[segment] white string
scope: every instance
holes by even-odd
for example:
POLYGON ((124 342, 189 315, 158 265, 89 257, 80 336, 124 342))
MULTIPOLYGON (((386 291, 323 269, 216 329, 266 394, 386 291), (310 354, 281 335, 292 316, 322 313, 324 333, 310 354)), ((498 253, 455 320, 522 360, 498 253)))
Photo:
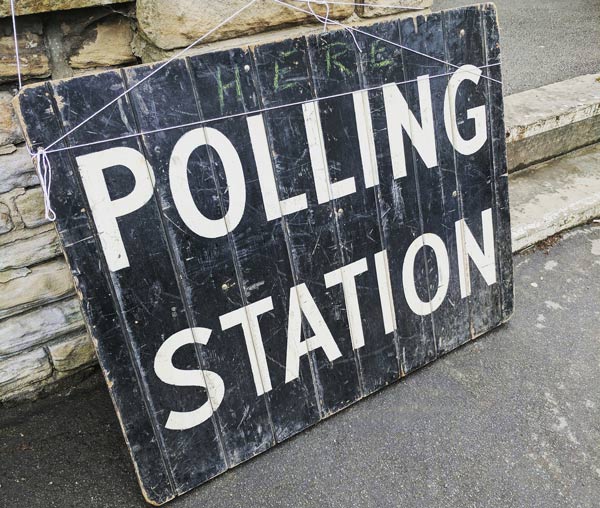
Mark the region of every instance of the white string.
POLYGON ((50 197, 52 174, 52 168, 45 149, 39 148, 36 154, 29 153, 35 161, 35 165, 40 181, 43 194, 45 210, 45 218, 53 223, 56 219, 56 215, 51 206, 50 197))
MULTIPOLYGON (((366 3, 348 2, 333 0, 321 0, 331 5, 339 5, 358 6, 362 6, 384 8, 398 9, 411 10, 423 10, 426 8, 420 7, 415 7, 403 5, 397 5, 387 4, 383 5, 371 3, 366 3)), ((292 0, 297 2, 308 3, 314 2, 317 0, 292 0)))
MULTIPOLYGON (((298 1, 306 2, 311 14, 320 22, 324 24, 324 30, 327 31, 327 25, 329 21, 330 11, 329 3, 333 3, 328 0, 294 0, 298 1), (322 16, 315 12, 312 6, 313 2, 319 5, 324 5, 326 8, 326 16, 322 16)), ((360 47, 356 38, 352 32, 348 31, 352 38, 358 51, 362 53, 362 49, 360 47)))
MULTIPOLYGON (((362 34, 372 38, 408 51, 457 69, 461 67, 460 66, 443 60, 403 45, 380 37, 352 26, 340 22, 335 20, 329 20, 329 23, 334 24, 346 30, 362 34)), ((280 0, 271 0, 274 2, 294 10, 308 14, 312 14, 311 12, 293 5, 288 4, 280 0)), ((482 77, 491 81, 502 84, 502 82, 488 76, 483 75, 482 77)), ((466 70, 466 72, 472 72, 467 70, 466 70)))
MULTIPOLYGON (((305 0, 309 9, 314 17, 319 21, 323 23, 325 32, 327 30, 327 24, 329 20, 330 12, 330 8, 328 0, 305 0), (312 6, 313 3, 325 6, 326 10, 326 14, 325 17, 320 15, 315 12, 312 6)), ((299 1, 305 1, 301 0, 299 1)))
MULTIPOLYGON (((312 14, 315 19, 324 25, 324 29, 327 30, 327 24, 329 21, 329 17, 330 11, 329 4, 335 2, 328 0, 291 0, 294 1, 306 3, 308 8, 310 12, 307 11, 283 2, 282 1, 274 0, 277 3, 289 8, 308 14, 312 14), (316 13, 312 7, 313 3, 326 6, 326 18, 316 13)), ((350 30, 348 30, 348 26, 344 28, 352 35, 356 46, 361 53, 362 51, 358 44, 356 39, 350 30)), ((344 26, 340 23, 336 22, 334 23, 340 26, 344 26)))
MULTIPOLYGON (((165 67, 173 61, 187 52, 244 11, 254 4, 258 0, 252 0, 215 26, 194 42, 174 55, 138 82, 131 86, 108 103, 61 136, 56 140, 46 147, 46 151, 51 148, 80 128, 92 119, 112 105, 165 67)), ((437 58, 377 36, 331 19, 328 17, 324 19, 329 23, 335 24, 349 31, 360 33, 384 42, 437 61, 444 64, 458 69, 460 66, 449 63, 437 58)), ((314 16, 322 22, 323 17, 315 13, 289 4, 285 3, 280 0, 273 0, 274 2, 289 8, 314 16)), ((309 3, 314 2, 318 4, 327 4, 328 0, 307 0, 309 3)), ((483 77, 501 84, 501 82, 487 76, 483 77)))
MULTIPOLYGON (((86 143, 46 150, 45 153, 50 154, 107 143, 144 136, 150 135, 172 130, 181 129, 217 122, 229 119, 242 117, 290 107, 294 107, 309 103, 327 100, 340 97, 352 95, 355 91, 349 91, 308 100, 289 103, 273 106, 217 117, 161 128, 133 133, 117 137, 94 141, 86 143)), ((371 91, 380 89, 392 82, 357 90, 358 91, 371 91)), ((452 75, 456 71, 449 71, 449 72, 433 75, 428 77, 432 79, 452 75)), ((400 85, 418 82, 418 79, 405 80, 407 81, 394 82, 395 85, 400 85)), ((499 62, 478 67, 479 69, 489 68, 501 65, 499 62)))
POLYGON ((10 0, 11 14, 13 29, 13 34, 15 49, 16 63, 19 89, 23 88, 22 87, 22 80, 20 62, 18 40, 17 35, 15 11, 14 0, 10 0))

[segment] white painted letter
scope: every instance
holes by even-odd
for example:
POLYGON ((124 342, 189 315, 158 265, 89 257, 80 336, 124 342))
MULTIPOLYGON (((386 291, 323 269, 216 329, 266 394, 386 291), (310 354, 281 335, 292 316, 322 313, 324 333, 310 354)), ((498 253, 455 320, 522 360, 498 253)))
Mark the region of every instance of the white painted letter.
POLYGON ((384 325, 384 330, 386 334, 393 332, 396 328, 396 318, 393 300, 387 251, 385 250, 375 253, 375 262, 376 272, 384 325))
POLYGON ((348 319, 352 345, 355 350, 365 346, 364 333, 362 325, 360 308, 358 298, 355 277, 367 271, 368 271, 366 257, 357 261, 333 271, 326 273, 324 276, 326 287, 331 287, 335 285, 342 284, 348 319))
POLYGON ((458 258, 459 278, 460 283, 461 297, 464 298, 471 294, 471 283, 469 258, 471 258, 489 286, 497 282, 496 273, 494 242, 494 231, 492 215, 492 211, 490 207, 482 212, 483 239, 484 250, 482 251, 463 218, 455 223, 458 258))
POLYGON ((170 411, 165 427, 171 430, 187 430, 207 421, 218 408, 223 400, 225 392, 225 388, 222 378, 214 372, 206 370, 184 370, 173 367, 172 358, 176 351, 184 345, 196 343, 206 345, 212 331, 205 328, 187 328, 172 335, 161 345, 156 355, 154 363, 154 369, 158 378, 165 383, 176 386, 198 386, 207 389, 208 399, 202 406, 194 410, 185 412, 170 411))
POLYGON ((354 177, 351 177, 332 183, 330 179, 321 123, 318 102, 314 101, 302 104, 310 157, 318 203, 321 204, 354 193, 356 189, 354 177))
POLYGON ((455 102, 458 89, 464 80, 468 80, 477 85, 479 83, 482 70, 472 65, 463 65, 453 74, 449 81, 444 101, 444 121, 447 134, 449 139, 456 150, 462 154, 467 155, 475 154, 485 143, 487 139, 487 124, 486 109, 485 105, 480 106, 467 110, 467 118, 475 121, 475 136, 469 140, 465 140, 459 132, 456 115, 456 106, 455 102))
POLYGON ((377 160, 370 108, 368 91, 364 90, 352 93, 353 97, 360 152, 364 178, 366 188, 370 188, 379 184, 379 180, 377 160))
POLYGON ((188 227, 196 234, 205 238, 216 238, 227 235, 229 225, 230 232, 234 230, 241 220, 245 209, 246 193, 244 176, 242 166, 237 151, 228 138, 216 129, 205 127, 195 129, 184 134, 178 141, 173 150, 170 161, 169 174, 171 190, 176 207, 181 217, 188 227), (188 174, 188 162, 190 157, 195 150, 204 145, 209 145, 216 151, 221 160, 227 181, 229 202, 229 209, 223 219, 210 219, 201 213, 196 206, 189 187, 188 174))
POLYGON ((270 376, 259 323, 257 317, 274 309, 271 297, 268 297, 221 316, 219 318, 221 323, 222 329, 226 330, 241 324, 248 354, 256 390, 259 396, 272 390, 270 376))
POLYGON ((286 361, 286 383, 299 377, 299 359, 308 352, 319 348, 323 349, 329 361, 332 362, 342 356, 340 351, 306 285, 302 284, 291 288, 288 321, 288 337, 286 361), (315 335, 303 341, 301 340, 302 320, 302 315, 305 316, 315 335))
POLYGON ((449 262, 447 250, 443 241, 439 236, 431 233, 427 233, 413 240, 407 251, 403 266, 403 284, 407 302, 412 311, 416 314, 421 316, 429 314, 439 308, 447 293, 449 284, 449 262), (438 277, 438 287, 436 293, 433 297, 430 302, 425 302, 420 299, 416 289, 414 277, 414 266, 417 253, 427 245, 433 249, 436 256, 438 277))
POLYGON ((152 169, 142 154, 137 150, 126 147, 115 147, 109 149, 76 157, 83 184, 109 269, 114 272, 130 266, 126 251, 116 219, 139 209, 148 202, 152 196, 154 184, 154 175, 152 169), (133 190, 126 196, 113 200, 110 197, 103 171, 109 167, 124 166, 131 172, 135 181, 133 190))
POLYGON ((247 117, 248 127, 257 169, 267 220, 273 220, 308 208, 307 199, 305 193, 282 200, 279 200, 272 162, 267 139, 266 131, 262 114, 247 117))
POLYGON ((393 175, 395 179, 407 176, 404 145, 403 128, 407 132, 412 143, 428 168, 436 167, 438 163, 437 158, 433 113, 429 75, 418 76, 419 103, 421 120, 421 126, 411 111, 407 102, 396 84, 392 83, 383 86, 383 91, 389 142, 392 160, 393 175))

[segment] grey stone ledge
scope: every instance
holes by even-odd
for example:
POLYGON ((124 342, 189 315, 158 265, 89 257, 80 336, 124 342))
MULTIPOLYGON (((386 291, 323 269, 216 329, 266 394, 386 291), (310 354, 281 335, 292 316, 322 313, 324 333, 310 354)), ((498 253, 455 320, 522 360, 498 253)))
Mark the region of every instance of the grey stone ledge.
POLYGON ((0 356, 12 355, 45 343, 59 337, 84 329, 85 325, 81 314, 79 300, 75 297, 70 298, 39 307, 25 313, 16 315, 0 321, 0 356))
POLYGON ((508 165, 510 171, 524 168, 541 161, 547 160, 594 143, 600 141, 600 74, 586 75, 508 96, 505 99, 505 122, 507 134, 508 165))

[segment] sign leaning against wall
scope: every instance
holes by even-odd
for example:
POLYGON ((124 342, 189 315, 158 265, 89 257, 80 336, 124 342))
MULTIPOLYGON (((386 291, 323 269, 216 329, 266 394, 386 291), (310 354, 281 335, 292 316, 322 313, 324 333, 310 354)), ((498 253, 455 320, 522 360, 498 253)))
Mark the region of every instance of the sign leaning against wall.
MULTIPOLYGON (((369 26, 352 33, 342 30, 254 47, 177 59, 70 134, 47 153, 52 167, 51 204, 57 215, 56 225, 80 295, 83 311, 147 501, 159 505, 282 441, 506 321, 513 310, 512 273, 498 33, 493 6, 484 5, 369 26)), ((27 87, 16 99, 31 150, 48 146, 157 68, 146 65, 27 87)))

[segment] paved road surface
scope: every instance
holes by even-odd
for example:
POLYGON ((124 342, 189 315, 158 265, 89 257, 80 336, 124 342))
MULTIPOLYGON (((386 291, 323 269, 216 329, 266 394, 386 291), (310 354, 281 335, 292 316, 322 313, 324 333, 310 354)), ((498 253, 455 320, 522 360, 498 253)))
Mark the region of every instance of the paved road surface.
MULTIPOLYGON (((501 30, 505 92, 510 94, 583 75, 600 73, 600 0, 496 0, 501 30)), ((477 0, 433 0, 435 10, 477 3, 477 0)))
MULTIPOLYGON (((225 474, 169 505, 174 508, 288 507, 293 508, 471 507, 502 508, 511 507, 544 508, 599 506, 600 489, 600 224, 573 230, 547 251, 532 252, 515 257, 517 311, 509 324, 468 345, 274 449, 225 474)), ((0 506, 33 508, 104 507, 126 508, 144 506, 106 389, 98 381, 65 397, 0 411, 0 506)))

